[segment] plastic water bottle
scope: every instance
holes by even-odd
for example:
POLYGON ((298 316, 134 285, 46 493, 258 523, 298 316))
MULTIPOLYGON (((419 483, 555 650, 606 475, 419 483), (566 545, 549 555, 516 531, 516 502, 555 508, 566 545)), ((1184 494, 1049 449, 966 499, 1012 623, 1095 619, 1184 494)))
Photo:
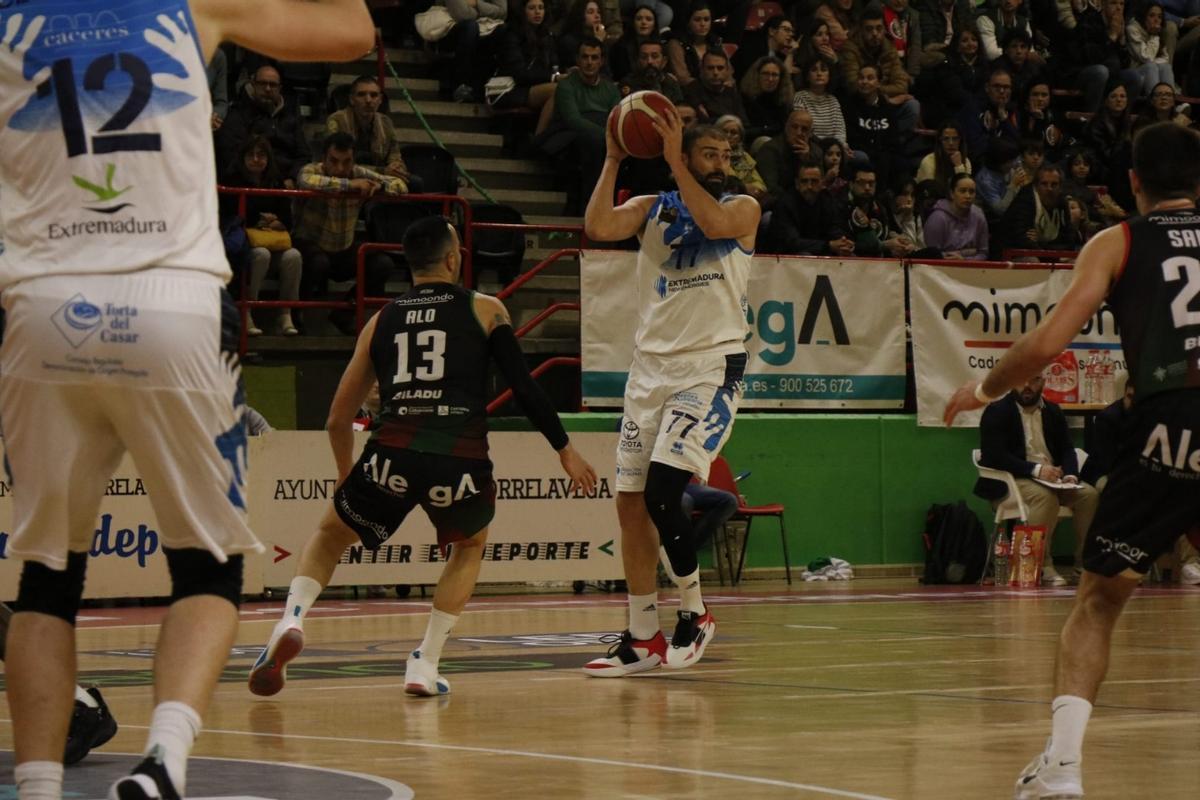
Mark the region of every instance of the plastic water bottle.
POLYGON ((993 556, 994 576, 994 586, 999 587, 1007 586, 1009 579, 1009 557, 1011 549, 1011 544, 1005 531, 1001 531, 996 539, 993 556))

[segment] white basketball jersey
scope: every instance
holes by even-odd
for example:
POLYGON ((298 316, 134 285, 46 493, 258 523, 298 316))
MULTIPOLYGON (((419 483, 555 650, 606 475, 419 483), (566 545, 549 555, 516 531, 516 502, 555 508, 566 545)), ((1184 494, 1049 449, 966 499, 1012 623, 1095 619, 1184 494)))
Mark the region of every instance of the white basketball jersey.
POLYGON ((744 250, 736 239, 707 239, 696 223, 677 192, 660 194, 647 216, 638 257, 637 272, 640 321, 635 340, 637 351, 657 355, 705 355, 743 352, 747 332, 746 295, 752 253, 744 250))
POLYGON ((187 0, 23 0, 0 3, 0 180, 5 188, 0 203, 6 248, 0 259, 0 288, 25 279, 51 274, 118 273, 160 266, 200 270, 228 280, 230 272, 218 226, 210 98, 203 59, 187 0))

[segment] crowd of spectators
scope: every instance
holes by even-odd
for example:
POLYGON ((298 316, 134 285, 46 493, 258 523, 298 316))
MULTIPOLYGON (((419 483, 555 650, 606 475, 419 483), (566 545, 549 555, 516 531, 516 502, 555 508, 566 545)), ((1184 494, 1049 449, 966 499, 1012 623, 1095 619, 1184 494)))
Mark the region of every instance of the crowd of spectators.
MULTIPOLYGON (((604 118, 620 97, 648 88, 666 94, 689 120, 722 124, 735 146, 737 180, 765 209, 760 249, 800 254, 837 252, 859 254, 953 253, 968 258, 998 257, 1010 249, 1076 249, 1094 230, 1123 218, 1133 203, 1127 177, 1132 136, 1141 125, 1166 120, 1190 126, 1190 106, 1179 99, 1200 91, 1200 16, 1190 6, 1150 0, 1127 6, 1124 0, 806 0, 795 2, 531 0, 511 0, 498 33, 497 58, 476 57, 474 82, 454 88, 455 100, 483 99, 482 82, 492 76, 511 76, 518 88, 497 105, 508 110, 526 108, 537 120, 531 149, 572 175, 567 212, 579 213, 602 163, 604 118), (782 222, 819 205, 821 219, 832 216, 817 238, 782 222), (822 178, 813 190, 814 169, 822 178)), ((642 190, 635 175, 620 188, 642 190)), ((664 174, 648 165, 644 174, 664 174)))

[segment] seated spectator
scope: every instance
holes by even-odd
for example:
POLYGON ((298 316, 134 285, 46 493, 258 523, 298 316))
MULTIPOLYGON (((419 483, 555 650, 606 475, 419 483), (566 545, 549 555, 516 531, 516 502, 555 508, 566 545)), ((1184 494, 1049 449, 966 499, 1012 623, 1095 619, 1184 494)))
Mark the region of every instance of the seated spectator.
POLYGON ((213 108, 211 127, 214 132, 220 128, 229 110, 228 79, 228 64, 224 49, 219 47, 215 51, 207 67, 206 72, 213 108))
POLYGON ((982 210, 975 203, 976 194, 975 181, 969 174, 956 173, 950 181, 949 197, 938 201, 924 225, 924 241, 927 246, 940 250, 946 259, 963 259, 986 260, 989 252, 988 235, 988 225, 982 210))
POLYGON ((746 113, 736 85, 732 83, 728 57, 722 48, 708 50, 702 58, 700 79, 693 82, 684 87, 684 96, 686 102, 696 108, 701 122, 711 123, 720 117, 728 114, 736 116, 745 123, 746 113))
POLYGON ((1005 36, 1002 55, 991 63, 993 67, 1001 67, 1008 70, 1013 79, 1014 89, 1014 97, 1025 97, 1029 86, 1032 82, 1043 79, 1044 64, 1034 58, 1031 35, 1025 30, 1015 29, 1007 32, 1005 36))
POLYGON ((727 135, 732 149, 730 164, 733 176, 741 182, 744 192, 752 196, 761 203, 767 194, 766 186, 756 168, 756 161, 744 148, 744 128, 740 119, 734 115, 724 115, 716 120, 715 125, 727 135))
MULTIPOLYGON (((299 188, 327 193, 325 197, 303 198, 296 201, 294 208, 293 241, 302 254, 305 267, 301 288, 302 297, 311 298, 331 278, 338 281, 349 281, 355 278, 358 245, 362 242, 354 234, 359 213, 366 200, 378 192, 393 195, 404 194, 408 188, 402 178, 387 176, 354 163, 355 141, 349 134, 335 133, 326 137, 323 144, 323 160, 302 167, 299 178, 299 188)), ((384 296, 387 278, 394 268, 391 258, 383 252, 367 255, 364 288, 366 296, 384 296)), ((348 313, 330 315, 343 332, 353 334, 348 313)))
MULTIPOLYGON (((792 77, 793 83, 797 83, 799 78, 799 64, 807 63, 821 57, 836 68, 831 79, 831 91, 836 95, 840 95, 842 89, 846 86, 840 67, 840 58, 838 52, 832 45, 829 24, 819 17, 808 18, 807 25, 803 29, 796 48, 790 55, 789 71, 792 77)), ((793 91, 799 87, 793 85, 793 91)))
POLYGON ((755 152, 759 172, 771 198, 778 198, 783 191, 794 182, 798 162, 810 158, 820 163, 821 152, 812 134, 812 115, 804 109, 789 113, 783 133, 773 138, 755 152))
POLYGON ((796 44, 796 31, 792 22, 783 15, 776 15, 768 20, 759 31, 745 35, 731 59, 731 65, 736 75, 744 75, 748 73, 752 64, 761 57, 772 56, 784 62, 793 54, 796 44))
MULTIPOLYGON (((848 42, 856 29, 862 13, 861 5, 859 0, 827 0, 819 5, 813 12, 814 17, 827 25, 830 38, 830 45, 835 52, 840 53, 848 42)), ((854 81, 848 81, 852 86, 854 81)))
POLYGON ((985 153, 982 166, 976 175, 977 190, 976 199, 983 209, 987 218, 994 222, 1001 218, 1019 191, 1033 182, 1033 173, 1025 170, 1019 162, 1020 150, 1016 144, 1005 138, 991 139, 985 153))
POLYGON ((844 144, 847 137, 846 122, 839 100, 829 92, 832 69, 830 64, 822 58, 817 58, 801 66, 802 88, 794 95, 793 108, 808 110, 813 118, 813 134, 820 138, 832 138, 844 144))
POLYGON ((713 14, 709 3, 704 0, 697 0, 691 5, 685 27, 674 36, 667 44, 668 68, 685 88, 699 78, 701 71, 701 61, 706 53, 722 50, 722 42, 713 30, 713 14))
POLYGON ((910 179, 903 182, 896 192, 892 194, 890 203, 891 219, 890 227, 900 235, 907 238, 914 246, 913 255, 928 249, 924 234, 924 219, 917 209, 916 202, 917 189, 914 181, 910 179))
POLYGON ((987 60, 981 56, 978 34, 972 27, 956 32, 950 51, 945 60, 923 73, 920 88, 923 115, 926 125, 937 126, 947 119, 957 119, 964 108, 977 96, 981 95, 987 78, 987 60))
POLYGON ((1166 83, 1159 83, 1152 88, 1148 102, 1132 123, 1132 130, 1135 135, 1142 127, 1159 122, 1172 122, 1186 127, 1191 125, 1191 119, 1188 114, 1177 111, 1177 97, 1174 87, 1166 83))
POLYGON ((991 71, 985 86, 984 93, 973 98, 962 110, 959 115, 960 129, 965 137, 967 151, 976 153, 985 152, 993 138, 1009 138, 1015 145, 1019 139, 1017 114, 1012 102, 1012 75, 1003 68, 991 71))
POLYGON ((834 197, 842 197, 848 189, 848 182, 844 176, 845 166, 849 160, 846 156, 847 145, 833 138, 817 139, 819 148, 823 154, 821 163, 823 171, 823 180, 822 189, 834 197))
POLYGON ((921 34, 922 52, 919 57, 921 66, 926 69, 945 62, 955 48, 956 38, 967 30, 974 35, 978 46, 978 37, 974 11, 970 0, 919 0, 915 5, 921 34))
POLYGON ((791 81, 784 81, 785 68, 784 63, 774 56, 764 56, 751 64, 749 69, 742 77, 739 87, 743 98, 747 119, 746 139, 752 143, 763 137, 769 138, 781 134, 792 103, 791 81))
POLYGON ((1043 143, 1046 156, 1050 161, 1058 161, 1067 142, 1067 138, 1051 105, 1052 92, 1049 82, 1040 77, 1027 84, 1018 112, 1018 133, 1022 140, 1037 140, 1043 143))
POLYGON ((1107 194, 1107 190, 1101 192, 1092 188, 1092 175, 1096 172, 1094 152, 1085 147, 1077 147, 1068 152, 1065 159, 1067 167, 1063 183, 1063 192, 1080 199, 1088 205, 1092 215, 1109 224, 1125 219, 1130 215, 1107 194))
POLYGON ((489 52, 480 40, 489 38, 505 21, 507 14, 507 0, 445 0, 445 6, 455 23, 445 41, 454 46, 453 71, 454 90, 453 101, 461 103, 473 102, 479 98, 479 89, 491 73, 490 58, 481 58, 479 54, 489 52))
POLYGON ((853 243, 855 255, 871 257, 884 257, 903 258, 916 250, 915 243, 891 227, 889 217, 876 198, 877 177, 872 165, 852 162, 848 167, 850 175, 849 192, 842 202, 841 217, 845 234, 853 243))
POLYGON ((1071 195, 1065 195, 1064 199, 1068 212, 1068 221, 1070 229, 1070 247, 1074 250, 1080 250, 1098 231, 1100 227, 1098 223, 1092 221, 1088 205, 1078 198, 1071 195))
POLYGON ((1174 53, 1169 49, 1163 36, 1164 18, 1163 6, 1155 0, 1144 0, 1137 9, 1136 16, 1128 21, 1126 28, 1126 40, 1132 68, 1141 76, 1140 96, 1149 96, 1157 83, 1165 83, 1173 88, 1176 84, 1172 63, 1174 53))
POLYGON ((269 140, 285 184, 291 189, 298 170, 309 159, 301 122, 293 110, 285 106, 279 72, 273 65, 263 65, 256 70, 244 90, 231 106, 228 114, 216 135, 217 163, 225 166, 233 164, 252 135, 264 136, 269 140))
POLYGON ((1061 192, 1061 169, 1054 164, 1043 164, 1035 175, 1033 184, 1020 190, 1003 215, 991 240, 992 258, 999 260, 1006 249, 1067 249, 1071 247, 1069 217, 1061 192))
POLYGON ((610 48, 609 65, 612 77, 619 85, 635 69, 639 61, 639 48, 642 43, 649 41, 656 41, 660 39, 660 29, 664 27, 660 23, 654 6, 640 1, 632 15, 632 24, 617 42, 610 48))
POLYGON ((650 9, 655 19, 655 33, 661 35, 670 28, 674 18, 674 11, 672 5, 665 0, 619 0, 620 17, 628 17, 632 10, 634 25, 638 24, 637 9, 645 7, 650 9))
MULTIPOLYGON (((254 301, 259 299, 263 283, 273 268, 279 275, 279 300, 298 300, 302 269, 302 255, 293 245, 289 237, 271 236, 275 243, 268 248, 263 236, 255 237, 258 231, 287 234, 293 220, 288 197, 247 196, 245 223, 250 250, 248 255, 249 273, 247 299, 254 301)), ((236 160, 221 178, 225 186, 267 189, 282 189, 283 184, 269 141, 264 137, 255 135, 249 139, 236 160)), ((296 336, 298 330, 292 319, 291 308, 278 311, 276 328, 281 335, 296 336)), ((222 195, 222 207, 232 206, 236 214, 237 196, 222 195)), ((248 335, 257 336, 263 333, 251 317, 247 330, 248 335)))
POLYGON ((1101 174, 1096 177, 1107 186, 1109 194, 1123 207, 1133 207, 1131 191, 1128 180, 1128 170, 1131 163, 1132 141, 1132 119, 1126 87, 1117 79, 1111 79, 1109 83, 1102 106, 1084 127, 1079 141, 1095 153, 1098 161, 1104 168, 1101 174))
POLYGON ((1119 80, 1125 84, 1128 92, 1138 92, 1142 79, 1134 70, 1128 69, 1129 55, 1127 51, 1124 12, 1124 0, 1088 0, 1059 6, 1064 28, 1063 35, 1053 37, 1054 73, 1064 86, 1079 88, 1084 94, 1084 110, 1092 112, 1099 108, 1107 92, 1106 85, 1111 80, 1119 80))
POLYGON ((858 69, 857 91, 843 106, 847 132, 847 145, 851 152, 846 154, 852 158, 861 152, 874 167, 876 176, 888 186, 891 179, 892 152, 898 147, 898 126, 896 121, 897 109, 885 100, 879 90, 879 68, 872 64, 864 64, 858 69))
MULTIPOLYGON (((1076 564, 1094 516, 1100 495, 1093 486, 1079 479, 1079 468, 1064 414, 1059 406, 1043 399, 1044 378, 1039 375, 984 409, 980 422, 981 465, 1011 473, 1029 512, 1027 524, 1045 529, 1045 558, 1043 568, 1043 584, 1055 586, 1065 585, 1068 581, 1059 575, 1053 565, 1051 544, 1061 505, 1072 508, 1077 539, 1076 564), (1076 485, 1080 488, 1053 489, 1036 481, 1076 485)), ((1005 483, 980 477, 975 486, 975 495, 996 504, 1006 497, 1005 483)))
POLYGON ((820 164, 810 158, 799 162, 793 185, 782 192, 773 210, 765 239, 767 252, 784 255, 829 255, 847 257, 854 253, 853 242, 845 236, 842 218, 834 197, 822 189, 823 176, 820 164))
POLYGON ((604 53, 604 60, 607 65, 609 46, 615 44, 619 37, 612 37, 613 29, 620 29, 620 21, 605 16, 603 6, 596 0, 574 0, 562 20, 558 37, 559 55, 559 64, 573 64, 581 42, 587 38, 593 38, 600 42, 604 53))
POLYGON ((423 187, 421 179, 410 174, 402 158, 400 140, 391 118, 378 111, 384 95, 376 77, 360 76, 353 81, 350 88, 350 106, 332 114, 326 119, 326 134, 345 133, 353 137, 355 142, 355 163, 372 169, 389 176, 404 179, 409 191, 419 193, 423 187))
POLYGON ((976 19, 976 27, 979 32, 985 58, 989 61, 996 61, 1004 54, 1007 37, 1014 31, 1022 31, 1026 36, 1026 44, 1032 42, 1032 31, 1027 14, 1023 6, 1023 0, 1000 0, 994 5, 989 4, 976 19))
POLYGON ((542 133, 549 123, 553 110, 550 102, 554 94, 556 81, 560 78, 556 36, 553 35, 551 22, 546 13, 544 0, 525 0, 508 24, 500 31, 497 58, 497 75, 513 77, 515 87, 496 101, 494 107, 500 109, 528 108, 540 114, 534 133, 542 133))
POLYGON ((909 0, 884 0, 883 8, 885 35, 899 55, 905 70, 914 80, 921 72, 923 52, 921 30, 918 13, 910 7, 909 0))
POLYGON ((619 90, 622 97, 637 91, 650 90, 659 92, 677 105, 685 102, 684 93, 676 78, 666 70, 666 63, 664 45, 660 40, 650 39, 639 44, 637 65, 620 84, 619 90))
POLYGON ((895 122, 898 129, 899 143, 904 143, 912 134, 920 115, 920 104, 909 92, 911 77, 905 70, 896 49, 886 37, 882 10, 877 5, 870 5, 863 11, 858 28, 841 52, 841 66, 848 87, 857 85, 860 69, 868 65, 876 65, 878 71, 878 90, 887 102, 897 107, 895 122))
POLYGON ((952 180, 957 174, 971 175, 973 171, 970 159, 965 151, 963 139, 958 124, 954 122, 946 122, 938 130, 935 137, 934 150, 921 160, 915 179, 917 183, 933 179, 943 197, 949 193, 952 180))
POLYGON ((580 212, 598 178, 606 154, 605 126, 609 112, 621 99, 616 85, 601 74, 604 61, 602 42, 589 36, 579 43, 575 69, 555 84, 554 117, 542 138, 542 148, 551 156, 579 166, 581 182, 573 202, 580 212))

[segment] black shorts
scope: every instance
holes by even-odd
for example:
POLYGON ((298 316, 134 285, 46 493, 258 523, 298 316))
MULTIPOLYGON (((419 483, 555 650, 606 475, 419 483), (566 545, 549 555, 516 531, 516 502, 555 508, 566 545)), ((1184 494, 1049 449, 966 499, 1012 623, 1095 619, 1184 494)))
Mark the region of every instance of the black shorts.
POLYGON ((1177 539, 1200 522, 1200 391, 1183 390, 1156 395, 1134 405, 1124 423, 1116 462, 1100 497, 1098 509, 1084 548, 1084 566, 1088 571, 1112 577, 1128 569, 1145 574, 1159 556, 1172 549, 1177 539))
POLYGON ((359 537, 366 549, 377 549, 392 535, 415 506, 421 506, 437 530, 438 542, 443 545, 469 538, 488 526, 494 516, 496 491, 490 461, 424 453, 386 447, 369 441, 347 479, 336 489, 333 505, 338 515, 359 537))

